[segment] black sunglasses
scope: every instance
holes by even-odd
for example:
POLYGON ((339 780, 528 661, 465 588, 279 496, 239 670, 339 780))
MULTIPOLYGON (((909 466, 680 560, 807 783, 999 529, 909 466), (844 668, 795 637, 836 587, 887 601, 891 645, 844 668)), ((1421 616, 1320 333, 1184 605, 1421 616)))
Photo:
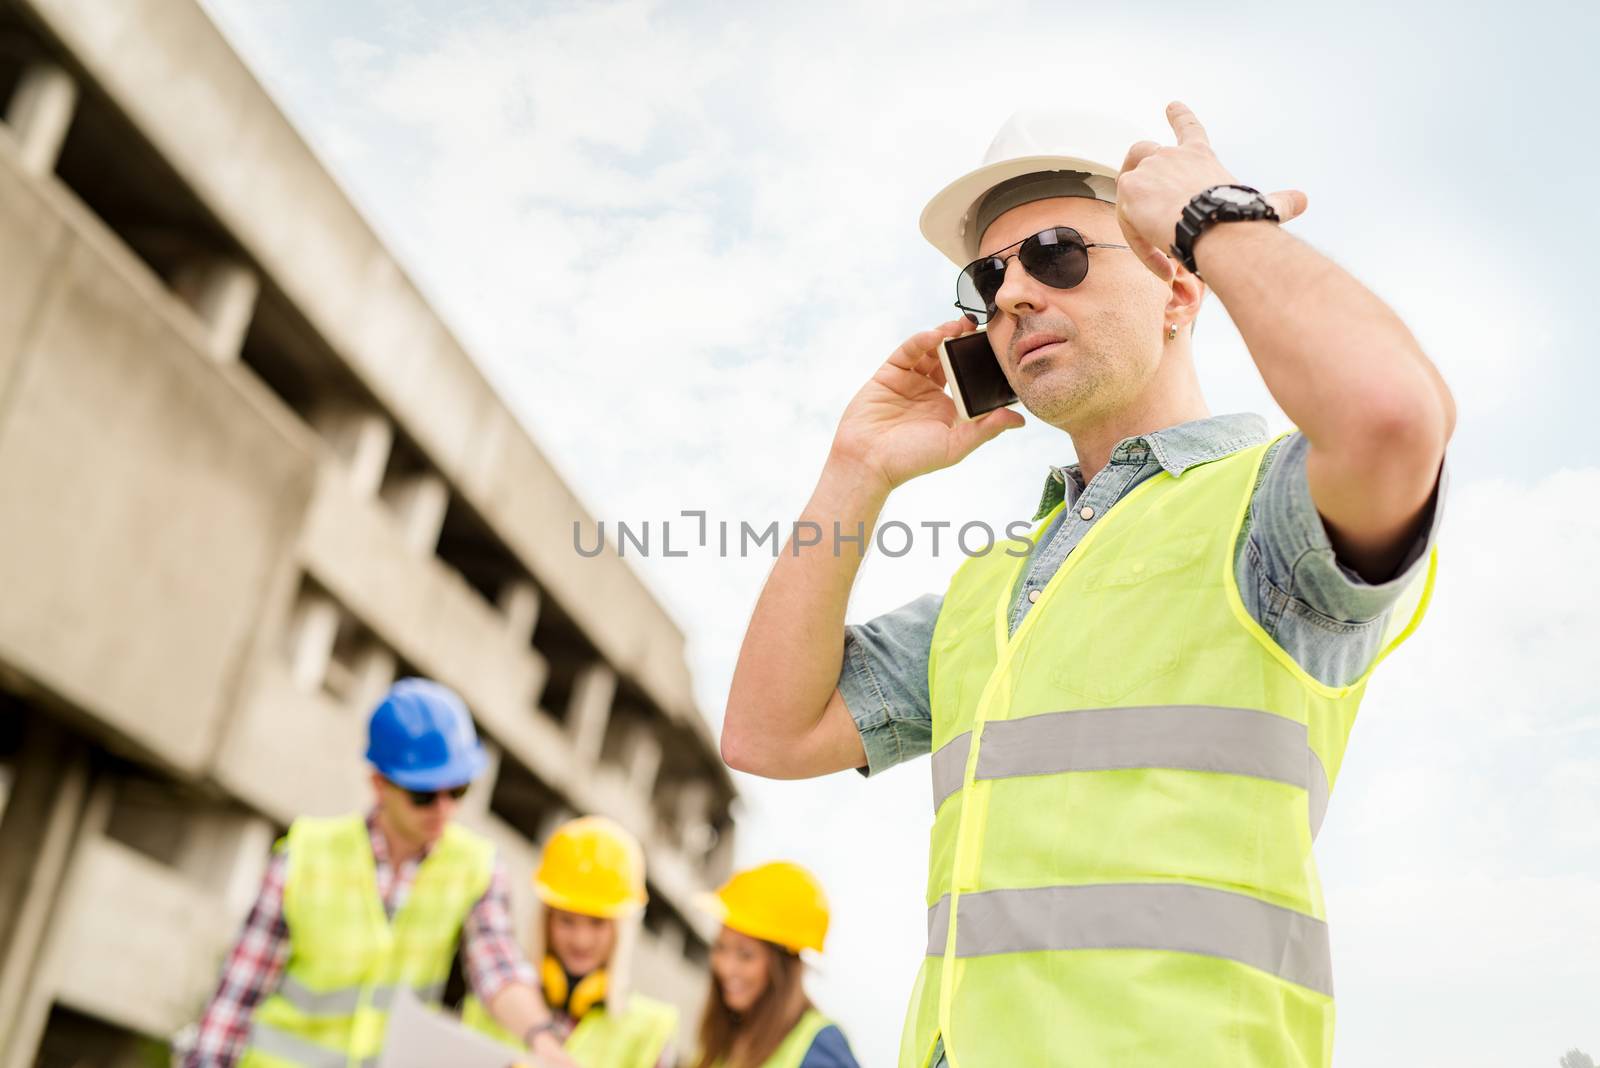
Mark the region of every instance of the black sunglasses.
POLYGON ((1085 280, 1088 269, 1088 248, 1130 249, 1127 245, 1086 242, 1079 232, 1069 227, 1053 227, 1030 236, 991 255, 980 258, 965 266, 958 276, 956 305, 970 322, 984 326, 996 313, 996 295, 1003 284, 1008 262, 1013 257, 1019 259, 1025 271, 1037 281, 1056 289, 1071 289, 1085 280))
POLYGON ((436 804, 440 796, 447 795, 454 800, 461 800, 466 794, 470 786, 466 784, 444 790, 432 791, 419 791, 411 790, 392 784, 406 793, 412 805, 419 808, 431 807, 436 804))

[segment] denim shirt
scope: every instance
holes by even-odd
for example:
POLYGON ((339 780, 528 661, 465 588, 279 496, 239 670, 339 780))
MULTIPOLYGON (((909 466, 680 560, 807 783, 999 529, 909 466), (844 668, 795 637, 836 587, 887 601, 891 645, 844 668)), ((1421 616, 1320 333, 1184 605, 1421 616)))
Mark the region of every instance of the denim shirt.
MULTIPOLYGON (((1371 585, 1338 561, 1309 490, 1306 473, 1308 442, 1295 432, 1270 448, 1236 550, 1236 573, 1242 601, 1252 617, 1311 676, 1329 685, 1343 685, 1360 677, 1379 651, 1391 607, 1423 566, 1437 533, 1447 477, 1442 470, 1428 519, 1392 579, 1371 585)), ((1066 505, 1031 550, 1013 591, 1009 627, 1013 633, 1033 604, 1028 595, 1043 588, 1096 521, 1136 486, 1163 470, 1173 475, 1267 441, 1265 420, 1251 414, 1210 417, 1121 441, 1106 466, 1085 486, 1078 465, 1050 468, 1035 521, 1064 499, 1066 505)), ((868 776, 931 751, 932 721, 928 682, 929 650, 943 595, 930 593, 861 625, 847 627, 838 688, 863 738, 868 776)))

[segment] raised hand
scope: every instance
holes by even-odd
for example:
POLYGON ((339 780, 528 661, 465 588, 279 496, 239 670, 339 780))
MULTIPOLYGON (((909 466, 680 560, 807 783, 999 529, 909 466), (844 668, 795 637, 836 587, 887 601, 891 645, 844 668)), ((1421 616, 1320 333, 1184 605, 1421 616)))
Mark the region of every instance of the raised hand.
POLYGON ((939 342, 972 331, 967 319, 955 319, 931 330, 919 332, 900 345, 849 403, 836 431, 831 459, 857 465, 866 476, 881 480, 885 492, 919 475, 952 465, 1005 430, 1024 425, 1021 414, 1004 408, 969 422, 958 420, 953 400, 945 392, 945 378, 938 354, 939 342))
MULTIPOLYGON (((1123 163, 1117 186, 1117 214, 1127 243, 1159 278, 1169 282, 1179 267, 1165 252, 1173 242, 1175 229, 1184 208, 1194 196, 1215 185, 1240 184, 1215 156, 1203 126, 1186 104, 1172 102, 1166 113, 1177 143, 1166 147, 1149 140, 1132 145, 1123 163)), ((1266 196, 1277 212, 1280 222, 1287 222, 1304 211, 1308 202, 1305 193, 1290 189, 1266 196)))

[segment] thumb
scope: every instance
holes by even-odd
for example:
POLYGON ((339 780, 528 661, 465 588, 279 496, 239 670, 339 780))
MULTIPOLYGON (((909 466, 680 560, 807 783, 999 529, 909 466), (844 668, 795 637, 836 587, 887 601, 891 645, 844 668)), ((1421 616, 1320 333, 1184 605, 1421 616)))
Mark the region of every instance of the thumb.
POLYGON ((1002 408, 988 413, 974 420, 960 423, 952 428, 951 437, 952 462, 962 459, 980 446, 997 437, 1005 430, 1019 428, 1026 423, 1021 414, 1008 408, 1002 408))
POLYGON ((1277 212, 1280 222, 1288 222, 1305 212, 1308 205, 1308 197, 1304 192, 1297 190, 1288 190, 1270 194, 1265 198, 1277 212))

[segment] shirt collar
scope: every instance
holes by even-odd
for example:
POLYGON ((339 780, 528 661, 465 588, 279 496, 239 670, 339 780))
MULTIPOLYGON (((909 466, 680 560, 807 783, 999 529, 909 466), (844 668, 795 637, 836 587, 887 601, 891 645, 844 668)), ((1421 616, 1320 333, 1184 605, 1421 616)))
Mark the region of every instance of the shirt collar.
MULTIPOLYGON (((387 841, 378 824, 376 807, 368 810, 365 818, 375 864, 380 867, 391 864, 387 841)), ((419 854, 406 863, 420 864, 431 853, 432 843, 425 846, 419 854)))
MULTIPOLYGON (((1267 441, 1267 424, 1263 418, 1249 412, 1203 418, 1165 429, 1123 439, 1111 452, 1109 465, 1157 463, 1175 478, 1192 468, 1267 441)), ((1064 500, 1070 504, 1084 489, 1080 465, 1075 463, 1064 466, 1051 466, 1034 520, 1038 521, 1064 500)))

